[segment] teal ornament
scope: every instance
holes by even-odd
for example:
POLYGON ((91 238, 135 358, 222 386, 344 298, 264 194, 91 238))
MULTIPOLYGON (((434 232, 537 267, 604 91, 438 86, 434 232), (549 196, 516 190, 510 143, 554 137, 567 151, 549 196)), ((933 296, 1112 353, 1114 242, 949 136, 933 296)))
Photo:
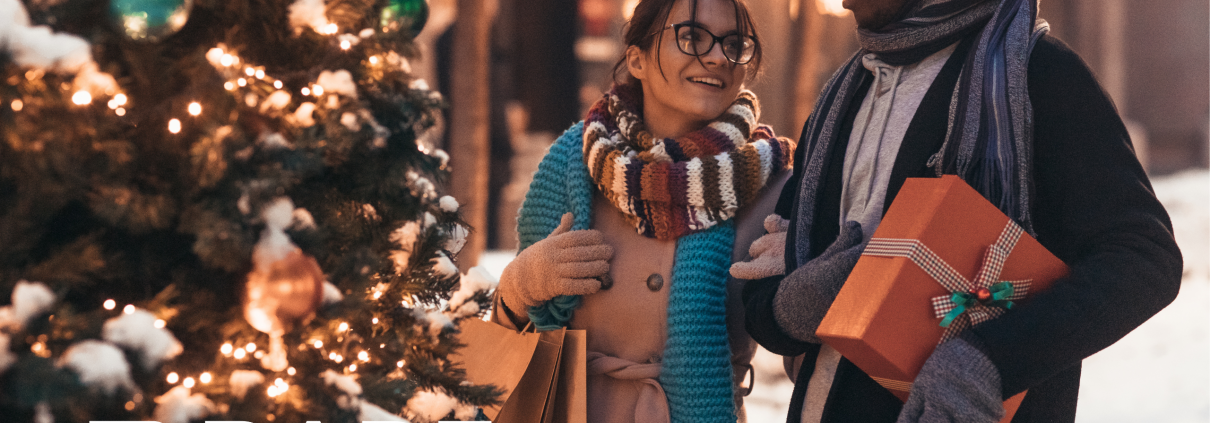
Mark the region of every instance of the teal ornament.
POLYGON ((170 35, 174 33, 184 26, 189 16, 193 0, 110 0, 110 17, 121 32, 131 39, 154 41, 170 35))
POLYGON ((388 0, 381 14, 381 27, 383 32, 400 32, 405 31, 413 37, 421 31, 425 25, 429 16, 429 9, 426 0, 388 0))

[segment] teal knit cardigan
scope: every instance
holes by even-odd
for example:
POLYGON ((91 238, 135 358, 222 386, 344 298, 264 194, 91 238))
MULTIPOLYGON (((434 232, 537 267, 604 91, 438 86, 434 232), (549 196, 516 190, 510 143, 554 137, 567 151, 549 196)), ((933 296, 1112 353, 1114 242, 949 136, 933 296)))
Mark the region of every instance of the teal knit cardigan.
MULTIPOLYGON (((733 400, 732 373, 725 315, 726 281, 735 236, 734 221, 728 220, 708 230, 685 236, 677 240, 669 301, 667 338, 659 381, 666 393, 672 422, 736 422, 736 413, 733 400)), ((540 164, 519 212, 518 228, 521 251, 553 232, 566 212, 574 213, 573 230, 590 229, 592 198, 595 189, 583 158, 583 121, 569 128, 552 146, 540 164)), ((549 330, 565 326, 580 303, 580 296, 562 296, 530 309, 528 315, 538 329, 549 330)))

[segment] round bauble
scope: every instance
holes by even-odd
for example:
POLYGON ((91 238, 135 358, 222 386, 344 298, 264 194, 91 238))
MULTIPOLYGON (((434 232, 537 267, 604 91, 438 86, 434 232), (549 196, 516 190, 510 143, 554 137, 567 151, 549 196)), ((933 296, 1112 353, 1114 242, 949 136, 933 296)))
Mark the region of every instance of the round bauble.
POLYGON ((173 34, 184 26, 189 16, 193 0, 110 0, 110 18, 123 34, 134 40, 142 40, 155 41, 173 34))
POLYGON ((429 17, 429 8, 426 0, 388 0, 381 14, 381 27, 383 32, 396 32, 405 31, 413 37, 423 29, 429 17))
POLYGON ((304 253, 299 248, 295 248, 284 257, 266 266, 258 266, 247 275, 245 302, 245 317, 254 328, 266 333, 285 333, 306 322, 315 312, 322 300, 324 277, 322 270, 314 258, 304 253))

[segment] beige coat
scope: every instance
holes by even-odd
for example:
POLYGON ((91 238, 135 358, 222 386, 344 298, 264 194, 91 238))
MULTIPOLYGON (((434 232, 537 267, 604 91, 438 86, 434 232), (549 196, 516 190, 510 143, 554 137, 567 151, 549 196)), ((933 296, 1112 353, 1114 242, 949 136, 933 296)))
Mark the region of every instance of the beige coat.
MULTIPOLYGON (((593 423, 614 423, 667 422, 667 404, 656 381, 666 341, 667 312, 676 242, 644 237, 625 221, 622 214, 597 192, 593 205, 592 228, 601 231, 614 250, 610 273, 614 283, 612 288, 582 297, 582 304, 569 323, 569 329, 586 329, 589 356, 588 379, 588 422, 593 423), (657 274, 664 282, 657 290, 649 289, 648 279, 657 274)), ((731 261, 747 259, 749 245, 764 233, 763 218, 773 212, 782 187, 791 172, 783 171, 776 174, 754 203, 737 213, 736 239, 731 261)), ((741 295, 744 281, 728 277, 727 321, 735 387, 745 383, 756 346, 745 330, 741 295)), ((524 327, 526 316, 518 316, 522 321, 510 321, 500 313, 493 313, 493 319, 508 328, 524 327)), ((741 391, 735 398, 744 422, 741 391)), ((495 309, 501 307, 497 296, 495 309)))

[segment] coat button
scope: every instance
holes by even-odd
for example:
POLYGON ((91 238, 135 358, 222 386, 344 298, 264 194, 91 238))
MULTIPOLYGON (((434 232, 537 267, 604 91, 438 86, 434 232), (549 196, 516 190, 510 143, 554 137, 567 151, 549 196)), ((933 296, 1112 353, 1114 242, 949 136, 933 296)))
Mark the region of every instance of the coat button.
POLYGON ((608 290, 612 287, 614 283, 612 277, 607 273, 597 278, 601 283, 601 290, 608 290))
POLYGON ((647 287, 652 291, 659 291, 663 287, 664 283, 663 277, 659 274, 651 274, 646 281, 647 287))

